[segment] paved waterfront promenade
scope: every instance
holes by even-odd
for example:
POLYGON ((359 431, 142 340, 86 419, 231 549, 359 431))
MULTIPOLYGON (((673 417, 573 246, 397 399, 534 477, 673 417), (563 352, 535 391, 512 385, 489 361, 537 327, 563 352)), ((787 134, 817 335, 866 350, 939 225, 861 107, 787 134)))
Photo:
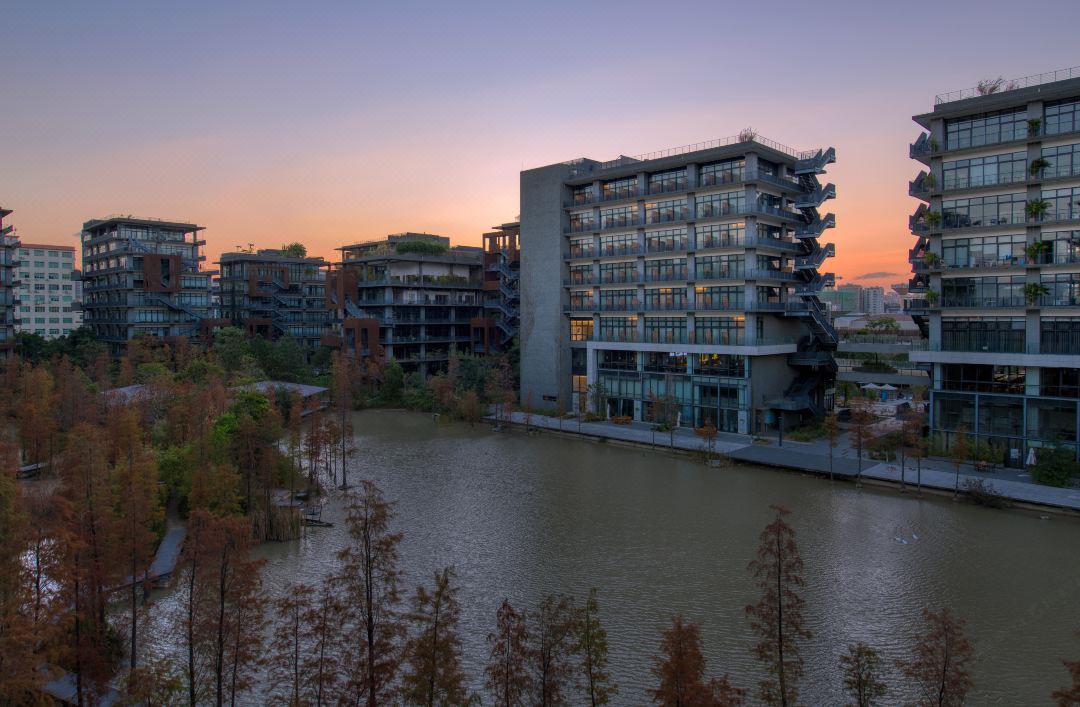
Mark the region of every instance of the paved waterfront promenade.
MULTIPOLYGON (((737 461, 828 474, 829 466, 827 441, 821 440, 807 443, 785 440, 780 447, 775 436, 768 439, 767 444, 754 444, 749 436, 718 432, 714 451, 737 461)), ((533 414, 528 422, 532 427, 651 446, 689 451, 705 451, 705 440, 691 430, 681 428, 670 432, 656 432, 651 425, 643 423, 620 425, 609 422, 580 422, 575 419, 560 419, 533 414)), ((1014 501, 1080 511, 1080 489, 1051 487, 1035 484, 1029 475, 1018 470, 978 471, 966 465, 960 472, 961 489, 968 479, 981 479, 991 484, 994 491, 1014 501)), ((956 483, 956 472, 950 463, 937 459, 923 459, 921 481, 924 487, 952 492, 956 483)), ((852 478, 857 475, 859 464, 845 434, 840 437, 834 452, 833 471, 836 476, 852 478)), ((864 458, 862 472, 863 478, 894 482, 900 482, 900 462, 884 463, 864 458)), ((905 478, 910 486, 916 483, 916 468, 913 460, 907 460, 905 478)), ((514 412, 511 420, 516 424, 525 425, 525 414, 514 412)))

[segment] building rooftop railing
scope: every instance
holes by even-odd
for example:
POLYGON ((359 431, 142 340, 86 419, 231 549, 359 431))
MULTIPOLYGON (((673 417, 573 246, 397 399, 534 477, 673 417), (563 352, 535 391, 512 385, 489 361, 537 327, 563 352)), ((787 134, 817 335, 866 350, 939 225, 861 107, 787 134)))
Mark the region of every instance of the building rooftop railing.
POLYGON ((934 103, 938 105, 986 95, 993 95, 1006 92, 1069 79, 1080 78, 1080 66, 1037 74, 1006 81, 986 83, 973 87, 936 95, 934 103), (998 87, 992 90, 987 89, 988 85, 998 87))
POLYGON ((800 151, 764 137, 757 135, 749 137, 743 133, 734 136, 680 146, 633 156, 621 156, 616 159, 600 163, 598 170, 603 170, 635 163, 675 156, 711 149, 744 143, 756 143, 798 159, 812 157, 817 151, 800 151))

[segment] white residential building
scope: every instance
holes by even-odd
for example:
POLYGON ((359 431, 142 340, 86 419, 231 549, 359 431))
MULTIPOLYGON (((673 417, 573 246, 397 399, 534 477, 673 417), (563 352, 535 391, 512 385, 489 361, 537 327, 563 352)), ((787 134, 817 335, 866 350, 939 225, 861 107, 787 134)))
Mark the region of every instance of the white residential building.
POLYGON ((73 274, 75 270, 75 248, 71 246, 27 243, 22 243, 18 251, 19 269, 19 284, 17 291, 19 320, 15 331, 28 332, 48 338, 54 338, 71 333, 82 325, 82 314, 73 274))

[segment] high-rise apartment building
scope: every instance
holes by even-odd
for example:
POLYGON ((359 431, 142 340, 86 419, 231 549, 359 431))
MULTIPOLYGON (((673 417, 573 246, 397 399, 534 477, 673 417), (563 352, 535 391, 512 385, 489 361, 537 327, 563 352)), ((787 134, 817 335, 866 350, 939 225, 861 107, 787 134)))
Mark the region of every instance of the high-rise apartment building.
POLYGON ((340 247, 342 262, 329 273, 326 284, 326 308, 335 313, 340 333, 326 341, 361 360, 369 358, 396 359, 406 371, 425 375, 445 369, 452 350, 471 353, 473 341, 490 341, 492 334, 487 329, 488 318, 483 317, 481 248, 449 245, 449 238, 427 234, 399 234, 388 239, 340 247))
POLYGON ((19 283, 17 273, 19 262, 18 250, 20 241, 15 237, 13 227, 4 225, 3 220, 13 211, 0 207, 0 360, 7 358, 14 347, 15 341, 15 329, 18 318, 16 313, 18 304, 16 289, 19 283))
POLYGON ((19 285, 17 289, 19 321, 15 330, 37 334, 46 338, 54 338, 68 335, 82 325, 81 303, 76 290, 75 250, 73 246, 47 244, 22 243, 19 248, 19 285))
POLYGON ((520 251, 519 246, 520 224, 515 222, 495 227, 493 231, 483 234, 483 303, 485 315, 490 321, 490 326, 481 329, 494 334, 491 341, 474 342, 474 351, 504 351, 509 348, 513 340, 518 334, 520 323, 520 251))
POLYGON ((757 136, 745 135, 606 163, 583 158, 521 173, 521 284, 522 400, 538 406, 556 405, 638 420, 658 419, 658 404, 681 425, 716 424, 719 429, 747 433, 781 420, 788 426, 826 409, 834 380, 836 336, 817 294, 835 278, 818 270, 835 249, 817 241, 836 219, 817 210, 836 190, 817 181, 835 155, 832 148, 804 154, 757 136))
POLYGON ((242 328, 250 335, 273 339, 289 335, 310 352, 316 351, 322 344, 323 337, 331 334, 333 319, 325 304, 325 281, 329 263, 321 258, 311 258, 273 249, 263 249, 254 253, 236 252, 222 254, 219 264, 218 293, 221 317, 242 328))
POLYGON ((906 304, 929 338, 928 351, 911 353, 910 357, 932 367, 931 428, 949 444, 958 429, 1000 448, 1004 461, 1018 466, 1028 459, 1030 448, 1061 442, 1075 447, 1080 429, 1080 115, 1080 68, 1008 82, 990 82, 973 89, 936 96, 933 111, 913 117, 926 130, 910 148, 910 156, 925 166, 909 187, 909 193, 922 201, 909 222, 917 243, 909 254, 913 271, 909 291, 920 295, 906 304))
POLYGON ((210 305, 210 272, 202 269, 202 246, 206 243, 197 236, 203 228, 194 224, 119 216, 88 220, 82 227, 84 302, 84 322, 100 340, 107 341, 116 353, 129 341, 139 335, 148 334, 164 339, 195 336, 210 322, 216 323, 216 315, 210 305))
POLYGON ((860 294, 861 300, 860 311, 865 314, 882 314, 885 310, 885 293, 883 287, 863 287, 860 294))

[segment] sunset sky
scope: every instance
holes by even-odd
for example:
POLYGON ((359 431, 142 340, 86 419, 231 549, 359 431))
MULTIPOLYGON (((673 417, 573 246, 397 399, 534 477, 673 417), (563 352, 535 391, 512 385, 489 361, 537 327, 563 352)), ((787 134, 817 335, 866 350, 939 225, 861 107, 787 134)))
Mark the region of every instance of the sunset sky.
POLYGON ((0 205, 16 210, 10 220, 25 241, 73 244, 84 219, 118 213, 191 221, 206 227, 208 261, 240 244, 273 247, 298 239, 326 257, 339 245, 408 230, 443 234, 462 244, 479 244, 481 232, 518 214, 518 171, 583 156, 604 160, 732 135, 750 125, 762 135, 800 150, 835 145, 839 159, 827 175, 837 186, 834 271, 848 281, 885 285, 906 280, 907 215, 915 208, 905 185, 919 170, 906 151, 920 131, 909 116, 932 109, 934 94, 972 86, 982 78, 1018 77, 1079 64, 1080 2, 1047 0, 1033 7, 1003 2, 892 3, 862 2, 542 3, 384 3, 140 2, 48 3, 6 1, 0 8, 0 205))

